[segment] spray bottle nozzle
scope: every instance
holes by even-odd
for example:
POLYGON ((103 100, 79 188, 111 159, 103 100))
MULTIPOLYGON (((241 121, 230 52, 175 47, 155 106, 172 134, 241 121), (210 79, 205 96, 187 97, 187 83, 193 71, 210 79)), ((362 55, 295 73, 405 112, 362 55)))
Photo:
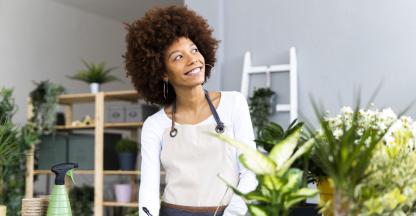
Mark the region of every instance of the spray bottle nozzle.
POLYGON ((65 174, 66 176, 69 171, 69 175, 71 176, 72 181, 75 181, 73 180, 72 171, 73 169, 78 168, 78 164, 76 163, 63 163, 55 165, 51 168, 51 170, 54 174, 55 173, 56 176, 55 181, 55 185, 64 185, 65 183, 65 174))

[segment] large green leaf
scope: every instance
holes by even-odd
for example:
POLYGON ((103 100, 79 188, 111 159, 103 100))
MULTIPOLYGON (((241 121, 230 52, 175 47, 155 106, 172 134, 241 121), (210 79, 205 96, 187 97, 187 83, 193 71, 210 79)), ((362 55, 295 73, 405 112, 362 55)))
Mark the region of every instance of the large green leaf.
POLYGON ((301 128, 297 128, 294 132, 274 146, 269 155, 269 158, 273 160, 276 164, 278 169, 289 159, 296 147, 299 139, 300 137, 301 128))
POLYGON ((266 156, 262 154, 255 149, 251 148, 247 145, 239 142, 225 135, 215 133, 211 132, 205 132, 207 133, 218 138, 223 141, 235 147, 242 152, 242 155, 240 155, 240 159, 243 164, 250 170, 254 172, 256 174, 271 174, 275 172, 276 166, 274 162, 266 156))
POLYGON ((296 160, 297 159, 303 155, 311 149, 315 144, 315 140, 314 139, 310 139, 302 145, 284 164, 278 171, 281 172, 285 172, 296 160))
POLYGON ((263 207, 251 205, 249 206, 248 207, 249 211, 251 215, 256 216, 271 216, 269 215, 268 214, 267 207, 263 207))
POLYGON ((302 177, 303 173, 302 171, 298 169, 293 168, 288 170, 285 177, 287 178, 287 182, 282 188, 283 193, 287 193, 288 192, 293 191, 298 188, 301 187, 302 183, 302 177))

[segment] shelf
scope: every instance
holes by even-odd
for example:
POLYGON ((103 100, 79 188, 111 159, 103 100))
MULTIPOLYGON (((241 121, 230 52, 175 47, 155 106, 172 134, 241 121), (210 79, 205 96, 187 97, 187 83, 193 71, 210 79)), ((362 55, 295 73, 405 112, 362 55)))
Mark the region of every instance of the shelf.
MULTIPOLYGON (((136 170, 137 171, 113 170, 107 170, 103 172, 105 176, 106 175, 140 175, 140 171, 136 170)), ((94 174, 94 170, 75 170, 74 172, 75 174, 84 175, 92 175, 94 174)), ((49 170, 34 170, 34 174, 44 174, 49 175, 53 173, 49 170)))
MULTIPOLYGON (((142 127, 143 126, 143 122, 121 122, 117 123, 105 123, 104 126, 105 129, 137 129, 142 127)), ((88 125, 86 126, 56 126, 56 128, 59 132, 59 130, 63 131, 68 130, 80 130, 95 129, 95 126, 93 125, 88 125)))
MULTIPOLYGON (((138 170, 107 170, 103 171, 104 175, 139 175, 142 173, 138 170)), ((94 174, 94 170, 75 170, 74 172, 75 174, 84 175, 92 175, 94 174)), ((45 175, 49 175, 54 174, 49 170, 35 170, 33 171, 35 175, 39 175, 43 174, 45 175)), ((165 171, 161 171, 161 175, 165 175, 165 171)))
MULTIPOLYGON (((104 99, 108 101, 122 101, 137 102, 140 97, 138 93, 134 90, 127 90, 123 91, 103 92, 104 94, 104 99)), ((68 105, 76 103, 90 103, 95 102, 95 100, 96 94, 90 93, 81 93, 77 94, 69 94, 61 95, 59 98, 59 103, 62 104, 66 104, 68 105)))
POLYGON ((127 203, 123 203, 112 201, 104 201, 103 204, 103 206, 112 207, 125 207, 138 208, 138 202, 127 203))

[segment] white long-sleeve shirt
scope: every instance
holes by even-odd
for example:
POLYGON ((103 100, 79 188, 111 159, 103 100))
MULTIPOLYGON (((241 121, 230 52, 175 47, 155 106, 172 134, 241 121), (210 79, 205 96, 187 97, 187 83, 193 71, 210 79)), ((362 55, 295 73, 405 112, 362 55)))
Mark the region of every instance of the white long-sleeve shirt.
MULTIPOLYGON (((160 206, 160 153, 164 145, 162 137, 165 129, 171 127, 171 120, 166 114, 162 108, 160 111, 149 117, 145 121, 142 129, 141 138, 141 177, 139 193, 139 215, 143 216, 147 216, 142 207, 146 207, 153 216, 158 215, 160 206)), ((235 139, 244 143, 255 149, 254 134, 247 102, 245 98, 241 93, 234 91, 222 91, 220 101, 217 110, 220 119, 227 125, 232 125, 233 134, 235 139)), ((237 188, 244 193, 254 190, 257 185, 255 174, 248 170, 238 161, 239 169, 239 182, 237 188)), ((247 211, 247 206, 239 196, 234 194, 229 204, 224 212, 224 216, 230 216, 245 215, 247 211)), ((195 125, 216 124, 214 117, 212 116, 195 125)))

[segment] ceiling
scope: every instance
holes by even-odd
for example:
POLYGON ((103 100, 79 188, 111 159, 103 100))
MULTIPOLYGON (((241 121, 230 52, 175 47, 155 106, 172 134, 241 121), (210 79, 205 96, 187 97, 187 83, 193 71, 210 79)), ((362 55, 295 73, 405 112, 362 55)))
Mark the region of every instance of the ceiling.
POLYGON ((92 13, 109 18, 116 21, 121 22, 131 22, 144 15, 147 10, 155 6, 178 5, 184 5, 183 0, 52 0, 52 1, 69 6, 73 7, 92 13))

